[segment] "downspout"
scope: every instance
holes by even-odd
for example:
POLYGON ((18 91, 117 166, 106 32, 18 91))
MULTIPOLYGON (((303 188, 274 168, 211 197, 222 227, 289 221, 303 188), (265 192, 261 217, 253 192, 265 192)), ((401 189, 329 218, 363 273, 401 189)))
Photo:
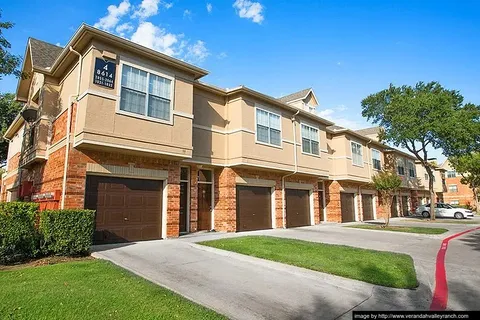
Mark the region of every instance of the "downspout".
POLYGON ((80 86, 82 67, 82 55, 76 51, 70 46, 69 48, 70 52, 74 53, 79 57, 78 68, 77 87, 76 94, 69 96, 69 100, 67 108, 66 136, 66 146, 64 162, 64 168, 63 177, 62 190, 61 209, 64 209, 65 203, 66 190, 67 176, 68 165, 70 144, 70 134, 72 106, 73 103, 78 101, 78 98, 80 90, 80 86))
MULTIPOLYGON (((371 173, 371 164, 372 166, 371 159, 371 152, 369 152, 369 145, 372 141, 371 139, 367 142, 366 147, 367 147, 368 165, 369 178, 370 180, 372 176, 371 173)), ((361 190, 361 188, 368 185, 369 184, 363 184, 358 186, 358 196, 362 202, 362 205, 363 203, 363 199, 361 199, 362 195, 361 190)), ((362 216, 362 222, 364 221, 363 219, 363 204, 361 210, 362 216)), ((376 206, 376 203, 372 204, 376 206)), ((357 205, 358 207, 358 202, 357 205)), ((358 209, 360 209, 359 207, 358 209)), ((363 159, 362 160, 363 162, 363 159)), ((373 208, 372 209, 373 211, 373 208)))
POLYGON ((298 172, 297 148, 296 135, 296 126, 295 121, 296 121, 295 117, 299 114, 300 110, 296 110, 298 111, 293 115, 291 119, 292 123, 294 148, 294 172, 286 175, 282 176, 282 218, 283 228, 286 228, 286 203, 285 182, 285 178, 294 175, 298 172))

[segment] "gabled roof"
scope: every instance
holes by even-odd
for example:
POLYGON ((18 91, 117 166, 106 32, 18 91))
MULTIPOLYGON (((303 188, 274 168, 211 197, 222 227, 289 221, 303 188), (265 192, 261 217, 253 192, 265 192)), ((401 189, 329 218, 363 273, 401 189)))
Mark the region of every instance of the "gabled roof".
POLYGON ((376 126, 375 127, 371 127, 363 129, 358 130, 354 131, 362 135, 367 135, 378 134, 380 130, 380 127, 376 126))
POLYGON ((64 48, 33 38, 30 38, 29 41, 31 51, 32 63, 34 67, 45 69, 50 68, 58 57, 64 48))
POLYGON ((302 90, 285 96, 278 98, 278 100, 284 103, 287 103, 292 101, 306 98, 308 95, 312 90, 312 88, 307 88, 302 90))
POLYGON ((332 131, 335 131, 346 130, 346 128, 336 125, 332 125, 326 128, 330 130, 332 131))

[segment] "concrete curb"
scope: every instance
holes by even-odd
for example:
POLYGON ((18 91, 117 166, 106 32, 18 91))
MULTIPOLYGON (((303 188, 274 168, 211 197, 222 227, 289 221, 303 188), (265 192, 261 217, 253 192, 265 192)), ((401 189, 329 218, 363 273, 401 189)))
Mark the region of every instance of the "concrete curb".
POLYGON ((415 289, 402 289, 386 287, 368 283, 358 280, 345 278, 343 277, 321 272, 290 265, 260 258, 250 256, 238 253, 202 245, 195 243, 189 243, 189 245, 197 249, 217 254, 242 261, 279 271, 291 273, 299 276, 317 280, 321 280, 336 287, 363 292, 371 291, 374 287, 378 287, 388 291, 406 291, 417 290, 415 289))

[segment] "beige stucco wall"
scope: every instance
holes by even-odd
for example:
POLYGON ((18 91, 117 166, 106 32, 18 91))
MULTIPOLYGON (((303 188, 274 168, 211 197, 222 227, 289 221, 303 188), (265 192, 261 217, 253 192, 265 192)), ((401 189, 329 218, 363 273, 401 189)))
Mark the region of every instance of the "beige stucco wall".
POLYGON ((384 154, 381 146, 373 144, 354 136, 350 135, 347 133, 341 133, 339 134, 334 134, 331 140, 331 144, 330 149, 332 149, 331 155, 332 163, 332 177, 341 180, 351 180, 370 181, 372 176, 378 171, 373 168, 372 153, 372 149, 376 149, 380 152, 382 168, 385 162, 384 154), (361 166, 353 164, 351 144, 353 141, 362 145, 362 154, 363 160, 361 166))
MULTIPOLYGON (((228 135, 228 163, 231 165, 246 163, 274 169, 294 171, 294 138, 292 120, 293 112, 276 106, 270 105, 253 97, 245 95, 228 103, 228 117, 229 121, 228 132, 235 132, 228 135), (274 146, 261 143, 256 141, 256 107, 275 113, 281 116, 281 134, 282 142, 280 146, 274 146)), ((297 162, 299 172, 313 174, 321 176, 327 176, 330 166, 330 161, 326 153, 327 145, 325 125, 297 116, 296 130, 297 150, 297 162), (302 153, 301 138, 301 122, 318 128, 320 137, 320 150, 324 150, 318 156, 307 155, 302 153)))
MULTIPOLYGON (((187 158, 192 157, 193 76, 172 69, 164 64, 131 54, 123 49, 110 46, 94 41, 95 49, 87 50, 84 60, 82 76, 81 95, 82 99, 78 103, 77 117, 75 131, 75 145, 90 144, 120 145, 124 148, 142 149, 146 152, 163 153, 167 155, 187 158), (168 121, 160 121, 139 115, 119 113, 121 81, 121 70, 123 63, 160 75, 173 78, 172 84, 173 96, 171 115, 172 122, 168 121), (115 85, 113 89, 93 84, 94 60, 101 56, 104 50, 116 55, 116 74, 115 85)), ((72 72, 70 77, 66 77, 62 89, 71 88, 73 83, 77 85, 71 79, 76 72, 72 72)), ((68 95, 62 91, 61 98, 65 99, 68 95)))
POLYGON ((226 113, 225 98, 221 95, 216 94, 200 88, 195 87, 193 91, 193 111, 194 115, 193 124, 193 153, 192 160, 198 162, 216 164, 222 165, 225 164, 226 152, 226 141, 227 137, 226 130, 226 113))

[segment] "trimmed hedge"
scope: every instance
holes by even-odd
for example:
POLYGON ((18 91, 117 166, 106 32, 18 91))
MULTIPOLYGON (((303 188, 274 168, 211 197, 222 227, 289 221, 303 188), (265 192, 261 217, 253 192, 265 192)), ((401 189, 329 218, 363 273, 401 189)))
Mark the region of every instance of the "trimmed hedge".
POLYGON ((40 212, 40 219, 39 230, 42 236, 41 249, 44 254, 66 255, 71 256, 82 255, 87 254, 92 243, 95 224, 95 211, 91 210, 75 209, 67 209, 65 210, 48 210, 40 212))
POLYGON ((12 263, 34 257, 39 253, 39 234, 35 227, 36 217, 38 210, 38 204, 34 203, 20 202, 9 202, 5 203, 0 203, 0 264, 12 263))

